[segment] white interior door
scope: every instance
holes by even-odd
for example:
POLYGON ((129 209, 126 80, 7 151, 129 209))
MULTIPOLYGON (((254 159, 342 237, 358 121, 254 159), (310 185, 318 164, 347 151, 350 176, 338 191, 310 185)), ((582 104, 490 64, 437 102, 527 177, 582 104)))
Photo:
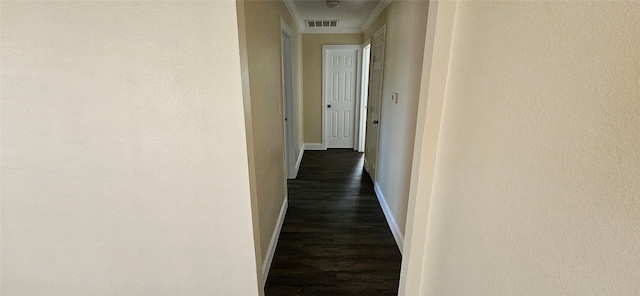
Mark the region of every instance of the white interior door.
POLYGON ((323 130, 324 139, 323 142, 325 148, 354 148, 354 142, 355 126, 356 101, 358 93, 359 60, 361 47, 357 46, 324 46, 323 55, 323 99, 324 103, 323 130))
POLYGON ((385 44, 385 36, 386 24, 373 35, 371 54, 372 59, 370 67, 370 87, 368 109, 365 154, 365 168, 372 178, 374 182, 375 180, 378 156, 379 130, 380 124, 382 89, 383 83, 384 50, 385 44))
POLYGON ((291 30, 283 25, 281 33, 282 64, 282 81, 283 95, 284 135, 285 141, 284 145, 285 151, 285 165, 288 179, 294 179, 296 176, 295 165, 296 161, 295 157, 295 144, 293 96, 293 81, 292 48, 291 30))
POLYGON ((358 132, 355 147, 359 152, 364 152, 365 147, 367 116, 367 108, 369 92, 369 78, 371 43, 369 39, 363 47, 362 56, 362 69, 360 93, 358 105, 357 120, 357 126, 358 132))

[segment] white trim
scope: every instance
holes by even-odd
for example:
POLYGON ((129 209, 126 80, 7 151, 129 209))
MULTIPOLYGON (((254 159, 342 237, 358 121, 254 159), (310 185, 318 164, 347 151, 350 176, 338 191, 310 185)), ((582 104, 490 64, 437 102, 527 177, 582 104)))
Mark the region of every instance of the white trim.
POLYGON ((298 12, 295 5, 294 0, 283 0, 285 4, 296 24, 297 25, 300 32, 303 32, 305 27, 302 18, 298 12))
POLYGON ((263 280, 263 288, 266 283, 270 269, 277 245, 277 244, 282 227, 288 207, 288 198, 285 197, 279 215, 267 252, 265 260, 264 259, 262 268, 263 280))
POLYGON ((376 181, 374 184, 374 190, 384 214, 391 231, 401 254, 402 254, 403 250, 404 241, 403 236, 392 213, 380 188, 376 181))
POLYGON ((383 0, 378 3, 378 4, 374 9, 372 12, 365 21, 361 27, 362 31, 365 31, 377 18, 391 2, 393 0, 383 0))
MULTIPOLYGON (((329 50, 347 50, 352 49, 356 51, 355 80, 356 80, 355 85, 356 91, 355 98, 360 97, 361 71, 361 67, 362 49, 361 45, 323 45, 322 52, 322 118, 322 140, 323 150, 328 149, 328 139, 327 141, 328 134, 326 118, 327 94, 326 88, 328 84, 325 75, 327 72, 327 54, 329 50)), ((356 125, 354 121, 353 131, 352 132, 354 139, 355 137, 356 125)), ((354 99, 354 113, 358 110, 354 99)), ((352 148, 354 147, 352 142, 352 148)))
POLYGON ((294 180, 296 178, 299 171, 300 166, 302 158, 303 158, 304 150, 304 143, 300 148, 296 162, 295 166, 294 177, 293 175, 294 180))
POLYGON ((322 143, 304 143, 303 148, 305 150, 326 150, 326 148, 324 148, 322 143))

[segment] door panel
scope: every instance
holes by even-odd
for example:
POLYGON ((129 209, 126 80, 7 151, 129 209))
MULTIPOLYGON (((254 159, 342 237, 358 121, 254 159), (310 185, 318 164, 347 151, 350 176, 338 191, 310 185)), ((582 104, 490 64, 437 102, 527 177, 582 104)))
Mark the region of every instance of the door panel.
POLYGON ((377 32, 376 32, 372 41, 371 50, 370 82, 370 86, 366 132, 365 157, 365 168, 375 182, 378 155, 379 133, 380 123, 382 90, 383 82, 384 50, 385 44, 385 32, 386 26, 384 26, 377 32))
POLYGON ((340 48, 325 48, 324 86, 325 94, 325 112, 324 127, 326 136, 325 139, 327 148, 353 148, 354 138, 355 119, 353 115, 355 112, 355 99, 358 91, 357 87, 358 69, 358 61, 360 50, 359 46, 344 47, 340 48))
POLYGON ((370 39, 363 48, 362 55, 361 85, 359 86, 360 90, 360 94, 356 101, 357 109, 355 114, 357 125, 357 134, 353 135, 358 138, 354 144, 359 152, 365 152, 366 130, 368 109, 369 87, 370 89, 369 78, 371 51, 371 44, 370 39))
POLYGON ((339 123, 338 116, 339 118, 338 110, 332 110, 331 113, 331 133, 330 138, 334 138, 332 139, 338 138, 338 121, 339 123))

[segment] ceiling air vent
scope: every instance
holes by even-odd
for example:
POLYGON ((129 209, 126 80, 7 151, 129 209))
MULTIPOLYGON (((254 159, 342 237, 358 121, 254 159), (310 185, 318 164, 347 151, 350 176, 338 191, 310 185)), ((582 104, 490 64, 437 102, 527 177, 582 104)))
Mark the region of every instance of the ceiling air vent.
POLYGON ((336 20, 308 20, 304 22, 306 22, 308 27, 313 28, 332 27, 337 27, 338 23, 338 21, 336 20))

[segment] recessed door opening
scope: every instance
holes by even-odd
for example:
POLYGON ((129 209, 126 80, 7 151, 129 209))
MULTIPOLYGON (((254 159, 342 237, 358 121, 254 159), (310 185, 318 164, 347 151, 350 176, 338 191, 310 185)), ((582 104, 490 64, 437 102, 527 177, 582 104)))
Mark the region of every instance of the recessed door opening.
POLYGON ((370 88, 369 101, 367 107, 366 139, 365 160, 365 168, 375 183, 376 179, 376 171, 378 155, 378 149, 381 109, 384 57, 386 24, 374 34, 371 46, 371 57, 370 88))
POLYGON ((360 93, 358 105, 358 110, 357 114, 358 122, 358 135, 356 139, 355 149, 359 152, 365 152, 366 133, 367 113, 367 109, 369 90, 369 71, 371 47, 370 40, 364 44, 362 54, 362 69, 360 93))
POLYGON ((296 158, 295 153, 295 134, 293 98, 293 85, 292 40, 292 32, 283 21, 281 33, 282 57, 282 79, 283 107, 284 135, 285 141, 284 145, 285 149, 285 163, 287 179, 294 179, 297 173, 295 169, 296 158))

